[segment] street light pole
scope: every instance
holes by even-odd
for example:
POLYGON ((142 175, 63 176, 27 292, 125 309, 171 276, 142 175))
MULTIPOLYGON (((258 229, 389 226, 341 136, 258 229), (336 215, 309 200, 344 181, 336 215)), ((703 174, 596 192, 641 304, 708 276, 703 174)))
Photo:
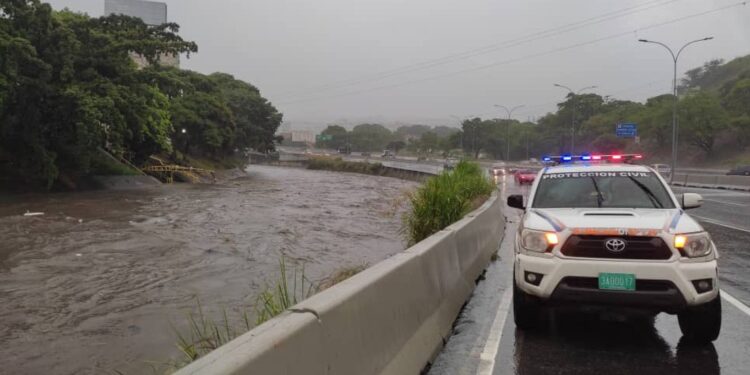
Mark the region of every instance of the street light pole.
POLYGON ((572 97, 572 103, 573 107, 572 111, 571 134, 571 148, 570 152, 575 154, 575 128, 577 105, 577 97, 581 92, 585 90, 597 88, 597 86, 591 86, 585 87, 581 89, 576 92, 570 88, 566 86, 558 84, 554 84, 555 87, 559 87, 568 90, 572 97))
POLYGON ((644 39, 639 39, 638 42, 657 44, 667 49, 673 60, 673 96, 672 131, 672 156, 670 178, 670 184, 673 182, 676 171, 677 163, 677 146, 678 140, 677 117, 677 106, 678 102, 677 91, 677 65, 680 54, 686 47, 692 44, 713 39, 713 36, 700 39, 694 40, 687 43, 680 48, 676 55, 670 47, 663 43, 644 39))
POLYGON ((506 111, 507 115, 506 130, 506 162, 510 162, 510 125, 512 114, 515 110, 522 108, 525 105, 519 105, 510 109, 504 106, 495 104, 495 107, 500 108, 506 111))

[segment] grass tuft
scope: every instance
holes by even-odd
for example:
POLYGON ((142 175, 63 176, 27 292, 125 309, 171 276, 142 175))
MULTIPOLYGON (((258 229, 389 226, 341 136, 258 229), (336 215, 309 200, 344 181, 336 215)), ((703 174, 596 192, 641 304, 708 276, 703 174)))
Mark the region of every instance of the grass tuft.
POLYGON ((453 170, 444 172, 427 180, 419 189, 410 196, 411 210, 403 216, 404 225, 402 231, 405 235, 409 246, 413 245, 459 220, 472 210, 480 206, 493 191, 496 187, 486 176, 478 164, 465 161, 461 161, 453 170))
POLYGON ((259 325, 272 318, 280 314, 290 307, 314 294, 316 289, 314 283, 305 277, 304 265, 300 268, 295 267, 292 279, 292 285, 291 290, 287 276, 286 259, 282 257, 279 262, 280 275, 275 286, 273 287, 266 286, 265 290, 261 292, 256 300, 255 308, 256 310, 256 325, 259 325))
POLYGON ((331 287, 361 272, 367 268, 367 264, 364 264, 351 267, 347 267, 339 270, 329 277, 320 282, 316 288, 318 292, 322 291, 331 287))
MULTIPOLYGON (((304 266, 294 267, 292 274, 288 274, 286 260, 283 256, 279 262, 279 276, 274 286, 267 285, 263 291, 257 296, 255 307, 256 318, 253 323, 248 310, 243 311, 239 319, 230 320, 226 310, 222 310, 221 319, 215 320, 206 315, 200 300, 196 298, 196 308, 186 315, 187 328, 182 332, 173 326, 176 337, 176 344, 181 353, 180 358, 166 362, 148 362, 153 374, 170 374, 198 359, 246 332, 280 314, 296 304, 318 292, 328 288, 364 270, 366 265, 345 268, 338 271, 318 284, 311 282, 305 275, 304 266)), ((113 370, 112 374, 123 375, 119 370, 113 370)))

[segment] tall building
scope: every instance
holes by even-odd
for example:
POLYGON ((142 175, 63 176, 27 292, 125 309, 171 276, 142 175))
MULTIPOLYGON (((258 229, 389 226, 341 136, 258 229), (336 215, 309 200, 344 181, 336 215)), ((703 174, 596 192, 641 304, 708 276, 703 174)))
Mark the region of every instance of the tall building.
MULTIPOLYGON (((148 25, 153 26, 157 26, 167 22, 167 3, 138 0, 105 0, 105 15, 120 14, 140 18, 148 25)), ((160 65, 178 67, 180 63, 179 56, 163 55, 160 58, 160 65)), ((145 67, 149 63, 141 56, 134 53, 130 55, 139 67, 145 67)))

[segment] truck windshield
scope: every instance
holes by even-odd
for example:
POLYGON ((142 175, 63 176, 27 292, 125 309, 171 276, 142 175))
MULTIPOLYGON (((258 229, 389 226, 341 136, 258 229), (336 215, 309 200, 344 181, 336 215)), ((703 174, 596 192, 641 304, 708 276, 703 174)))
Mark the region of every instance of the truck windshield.
POLYGON ((657 177, 651 172, 643 172, 607 171, 609 172, 551 173, 543 175, 536 192, 533 204, 533 208, 660 208, 671 209, 675 207, 665 187, 657 177))

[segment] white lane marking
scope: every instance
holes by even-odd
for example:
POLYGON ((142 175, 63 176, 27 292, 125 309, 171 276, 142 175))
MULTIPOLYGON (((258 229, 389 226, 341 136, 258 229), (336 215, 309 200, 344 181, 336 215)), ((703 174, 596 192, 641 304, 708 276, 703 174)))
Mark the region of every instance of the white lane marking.
POLYGON ((750 233, 750 229, 743 228, 719 221, 701 216, 693 214, 690 214, 690 216, 709 223, 721 226, 735 230, 742 231, 748 233, 750 233))
POLYGON ((750 316, 750 307, 749 307, 745 305, 723 289, 721 289, 721 294, 722 298, 736 307, 741 311, 747 315, 750 316))
POLYGON ((730 202, 718 200, 708 199, 704 199, 704 201, 712 202, 721 204, 737 206, 744 207, 746 207, 748 204, 730 202))
POLYGON ((477 375, 489 375, 493 374, 497 355, 506 319, 508 315, 512 299, 512 291, 509 286, 505 291, 498 306, 496 315, 492 325, 486 342, 483 350, 480 356, 480 360, 478 368, 477 375))

